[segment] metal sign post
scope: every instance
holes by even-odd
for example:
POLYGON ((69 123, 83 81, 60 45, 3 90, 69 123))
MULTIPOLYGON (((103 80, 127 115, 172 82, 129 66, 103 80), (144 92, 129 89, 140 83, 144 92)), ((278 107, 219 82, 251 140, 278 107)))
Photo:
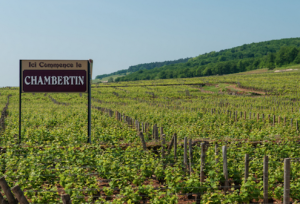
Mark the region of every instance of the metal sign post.
POLYGON ((20 72, 19 76, 20 74, 19 79, 19 143, 21 143, 21 108, 22 102, 21 104, 22 89, 22 82, 21 84, 22 78, 22 74, 21 76, 22 70, 22 60, 20 60, 20 67, 19 74, 20 72))
POLYGON ((20 60, 20 79, 19 83, 20 87, 19 98, 19 143, 21 143, 21 128, 22 120, 21 122, 22 102, 22 93, 50 92, 55 93, 61 92, 68 93, 83 92, 88 93, 88 138, 87 142, 91 144, 91 86, 92 70, 93 60, 88 60, 20 60))
POLYGON ((90 59, 88 65, 88 139, 87 143, 91 143, 91 86, 92 72, 91 72, 93 64, 93 60, 90 59))

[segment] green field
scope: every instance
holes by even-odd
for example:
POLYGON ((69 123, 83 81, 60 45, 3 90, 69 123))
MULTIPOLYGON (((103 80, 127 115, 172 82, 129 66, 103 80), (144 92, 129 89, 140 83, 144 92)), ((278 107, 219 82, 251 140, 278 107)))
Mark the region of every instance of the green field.
MULTIPOLYGON (((290 191, 289 195, 293 203, 300 202, 300 174, 298 170, 300 166, 299 132, 300 100, 299 94, 300 80, 300 70, 277 72, 264 69, 251 72, 219 76, 126 82, 92 84, 92 144, 87 144, 87 94, 48 93, 22 94, 22 140, 20 145, 18 140, 19 100, 19 88, 0 88, 0 111, 4 108, 8 95, 12 95, 9 100, 7 116, 3 116, 4 120, 4 129, 0 125, 1 169, 0 177, 4 176, 9 186, 19 185, 30 203, 62 203, 60 195, 69 194, 73 203, 156 203, 258 203, 264 200, 264 158, 268 157, 268 203, 275 203, 283 200, 284 184, 284 159, 291 158, 290 191), (223 170, 224 162, 221 146, 227 147, 227 171, 223 170), (245 154, 249 155, 249 174, 245 180, 245 154), (146 150, 143 149, 140 131, 144 137, 146 150), (66 105, 54 104, 50 97, 66 105), (185 151, 185 139, 187 143, 187 155, 185 151), (193 147, 189 155, 189 143, 193 147), (160 133, 161 127, 164 135, 160 133), (157 129, 152 128, 157 125, 157 129)), ((298 69, 299 65, 291 68, 298 69)))

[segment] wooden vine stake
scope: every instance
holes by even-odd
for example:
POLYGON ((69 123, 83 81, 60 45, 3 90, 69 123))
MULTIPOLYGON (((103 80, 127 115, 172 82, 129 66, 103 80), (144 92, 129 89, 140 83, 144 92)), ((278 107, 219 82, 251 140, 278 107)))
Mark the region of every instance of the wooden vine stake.
POLYGON ((183 162, 186 169, 187 163, 187 137, 185 137, 184 140, 184 156, 183 160, 185 160, 183 162))
POLYGON ((154 124, 153 127, 153 136, 156 141, 158 141, 159 140, 158 135, 158 129, 157 124, 154 124))
POLYGON ((66 194, 62 194, 64 195, 61 195, 61 197, 63 204, 71 204, 71 202, 70 195, 66 194))
POLYGON ((139 121, 136 121, 137 125, 136 125, 138 133, 140 130, 140 125, 139 121))
POLYGON ((140 131, 139 136, 141 140, 144 151, 147 151, 146 142, 145 144, 144 136, 142 132, 141 133, 140 131))
POLYGON ((166 143, 165 138, 165 134, 162 134, 161 137, 161 156, 163 164, 163 169, 165 169, 165 165, 164 161, 165 157, 165 145, 166 143))
POLYGON ((284 117, 284 125, 286 125, 286 117, 284 117))
POLYGON ((289 204, 290 202, 290 160, 291 159, 288 158, 284 159, 284 189, 283 204, 289 204))
POLYGON ((3 190, 5 195, 6 195, 7 201, 8 199, 9 204, 17 204, 17 201, 12 193, 10 188, 7 183, 5 179, 5 177, 1 177, 0 180, 0 185, 3 190))
POLYGON ((163 127, 160 127, 160 135, 162 140, 162 135, 164 134, 163 129, 163 127))
POLYGON ((8 204, 8 203, 4 198, 0 192, 0 203, 3 204, 8 204))
MULTIPOLYGON (((170 154, 172 147, 173 146, 175 141, 175 137, 176 133, 174 133, 173 137, 172 137, 170 145, 168 147, 168 153, 166 154, 170 154)), ((174 148, 175 148, 175 147, 174 146, 174 148)))
POLYGON ((263 189, 264 203, 268 203, 268 156, 264 156, 263 167, 263 189))
POLYGON ((192 152, 192 139, 190 139, 189 142, 189 170, 190 176, 192 173, 192 157, 193 159, 192 152))
POLYGON ((226 192, 229 186, 228 177, 227 159, 227 148, 226 146, 222 146, 223 162, 223 172, 225 180, 224 189, 226 192))
POLYGON ((11 189, 16 197, 20 204, 29 204, 29 203, 23 193, 23 192, 19 186, 20 185, 17 185, 15 186, 11 189))
POLYGON ((215 160, 216 164, 217 164, 219 160, 218 157, 218 145, 216 142, 215 147, 215 160))
POLYGON ((176 162, 177 156, 177 135, 175 132, 174 137, 174 159, 176 162))
POLYGON ((245 170, 244 181, 246 182, 248 178, 249 174, 249 154, 245 154, 245 170))
POLYGON ((205 159, 205 143, 201 143, 201 160, 200 175, 200 182, 204 182, 204 175, 205 159))

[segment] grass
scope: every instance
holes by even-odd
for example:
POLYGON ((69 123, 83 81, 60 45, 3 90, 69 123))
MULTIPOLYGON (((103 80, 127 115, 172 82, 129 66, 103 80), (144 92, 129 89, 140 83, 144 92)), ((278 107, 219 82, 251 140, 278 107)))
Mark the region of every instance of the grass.
POLYGON ((218 83, 220 84, 216 84, 215 86, 204 86, 203 89, 204 91, 208 91, 212 92, 217 93, 221 90, 226 88, 226 87, 230 85, 223 83, 218 83))

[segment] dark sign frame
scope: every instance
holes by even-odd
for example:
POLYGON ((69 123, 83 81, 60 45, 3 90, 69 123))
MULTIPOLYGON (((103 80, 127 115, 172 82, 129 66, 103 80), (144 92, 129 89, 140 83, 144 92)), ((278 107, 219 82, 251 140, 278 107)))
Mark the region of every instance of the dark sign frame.
MULTIPOLYGON (((69 93, 70 91, 52 91, 50 90, 40 91, 40 89, 37 91, 24 91, 23 88, 23 71, 27 71, 22 69, 22 61, 25 61, 24 60, 20 60, 19 69, 19 143, 21 143, 21 138, 22 140, 21 133, 21 128, 22 122, 21 118, 22 114, 22 93, 35 93, 48 92, 46 93, 60 92, 69 93)), ((84 93, 88 92, 88 135, 87 142, 91 144, 91 79, 93 60, 89 59, 91 60, 86 60, 87 64, 87 72, 86 76, 87 76, 86 80, 87 86, 87 90, 83 91, 71 91, 73 93, 75 92, 80 93, 84 92, 84 93)), ((50 61, 54 63, 55 62, 68 61, 73 62, 77 60, 44 60, 45 61, 50 61)), ((71 69, 67 69, 67 71, 78 71, 78 70, 70 68, 71 69)), ((60 70, 55 70, 55 72, 65 71, 66 73, 66 70, 58 69, 60 70)), ((37 71, 37 72, 42 70, 45 71, 47 70, 39 69, 33 69, 37 71)), ((32 60, 30 61, 42 61, 42 60, 32 60)), ((25 60, 29 61, 30 60, 25 60)))

